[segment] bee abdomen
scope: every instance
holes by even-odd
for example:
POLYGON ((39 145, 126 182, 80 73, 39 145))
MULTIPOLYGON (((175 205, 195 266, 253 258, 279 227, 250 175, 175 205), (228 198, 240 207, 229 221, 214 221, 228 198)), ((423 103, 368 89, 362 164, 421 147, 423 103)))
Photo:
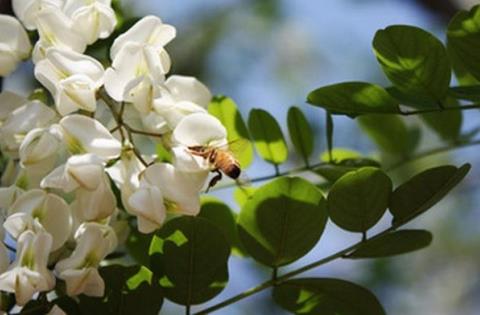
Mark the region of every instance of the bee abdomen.
POLYGON ((223 170, 225 174, 233 179, 237 179, 240 175, 241 171, 240 166, 235 163, 231 163, 233 164, 230 164, 223 170))

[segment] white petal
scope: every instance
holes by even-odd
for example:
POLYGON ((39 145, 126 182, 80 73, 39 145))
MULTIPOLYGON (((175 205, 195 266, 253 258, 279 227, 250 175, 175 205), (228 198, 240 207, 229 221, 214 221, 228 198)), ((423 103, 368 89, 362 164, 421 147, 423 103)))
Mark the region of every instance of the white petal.
POLYGON ((49 129, 38 128, 30 131, 26 136, 22 142, 19 149, 19 155, 21 163, 24 166, 32 165, 40 162, 51 157, 55 157, 59 149, 60 149, 61 141, 55 134, 50 133, 49 129))
POLYGON ((67 115, 79 109, 90 112, 94 112, 96 109, 96 89, 93 81, 88 77, 79 73, 78 75, 73 75, 59 82, 57 88, 57 93, 55 100, 59 113, 63 116, 67 115))
POLYGON ((99 38, 107 38, 113 31, 117 23, 115 13, 112 8, 98 2, 94 2, 93 4, 80 8, 73 13, 72 16, 74 26, 85 39, 88 44, 92 44, 99 38))
POLYGON ((82 215, 85 221, 99 221, 113 214, 116 208, 116 198, 110 187, 110 183, 106 175, 101 176, 102 181, 95 190, 91 191, 80 187, 76 192, 76 200, 80 209, 82 209, 82 215))
POLYGON ((0 190, 0 213, 2 213, 4 209, 5 210, 11 207, 11 206, 24 192, 24 190, 14 185, 11 186, 7 187, 1 187, 0 190))
POLYGON ((8 267, 10 262, 9 259, 9 254, 7 250, 7 249, 3 243, 3 239, 2 237, 2 242, 0 242, 0 274, 1 274, 6 271, 8 267))
POLYGON ((84 294, 90 296, 99 297, 103 296, 104 292, 105 285, 103 280, 98 272, 96 268, 91 267, 78 270, 69 269, 59 274, 59 277, 64 280, 65 280, 67 288, 67 294, 70 296, 75 296, 83 293, 84 294))
POLYGON ((186 76, 172 75, 166 80, 165 84, 168 88, 173 97, 177 101, 185 101, 193 103, 205 108, 207 107, 211 100, 212 96, 208 88, 202 83, 195 78, 186 76))
POLYGON ((72 225, 72 220, 69 205, 61 198, 53 194, 48 194, 43 206, 43 212, 40 219, 40 222, 47 232, 51 234, 53 239, 52 247, 52 251, 59 249, 67 240, 70 234, 72 225))
POLYGON ((0 93, 0 122, 3 122, 8 116, 13 111, 26 103, 27 103, 27 99, 25 97, 21 96, 9 91, 4 91, 0 93))
POLYGON ((136 215, 138 219, 138 227, 140 232, 145 233, 150 233, 161 227, 166 217, 164 202, 161 192, 158 187, 153 186, 142 188, 132 194, 128 200, 128 203, 134 215, 136 215))
POLYGON ((40 189, 34 189, 26 192, 19 197, 8 210, 8 214, 18 213, 20 212, 29 214, 33 214, 35 210, 41 207, 48 193, 40 189))
POLYGON ((17 56, 19 60, 26 59, 29 55, 32 48, 30 41, 26 32, 18 20, 13 17, 8 15, 0 14, 0 43, 5 44, 17 56))
POLYGON ((88 77, 95 82, 95 86, 98 87, 102 85, 103 81, 104 68, 103 68, 102 64, 92 57, 73 51, 64 50, 53 48, 48 50, 46 57, 58 71, 61 71, 64 75, 69 76, 76 74, 81 74, 88 77))
POLYGON ((162 22, 158 17, 152 16, 146 16, 139 21, 126 32, 116 38, 111 48, 111 56, 112 60, 127 43, 132 42, 151 45, 158 49, 162 48, 172 40, 176 35, 176 31, 174 27, 170 25, 164 24, 162 22))
POLYGON ((173 133, 173 139, 176 143, 188 146, 199 146, 218 145, 222 145, 226 143, 226 139, 227 133, 225 128, 218 119, 208 114, 202 113, 196 113, 186 117, 178 124, 173 133))
POLYGON ((160 188, 165 200, 167 200, 167 204, 172 202, 176 204, 175 209, 166 209, 179 213, 191 215, 195 215, 199 213, 200 207, 199 193, 204 185, 208 175, 208 171, 193 173, 182 172, 170 164, 164 163, 157 163, 147 168, 143 174, 143 178, 150 184, 160 188))
POLYGON ((13 10, 15 14, 23 23, 28 30, 32 30, 36 29, 36 22, 38 13, 43 9, 50 7, 56 8, 60 8, 63 3, 63 0, 12 0, 12 4, 13 10))
POLYGON ((84 152, 94 153, 100 157, 107 159, 111 159, 120 155, 121 145, 119 141, 113 137, 107 129, 100 123, 96 120, 82 115, 71 115, 63 118, 60 122, 60 124, 67 139, 67 145, 71 147, 73 145, 80 145, 84 152))

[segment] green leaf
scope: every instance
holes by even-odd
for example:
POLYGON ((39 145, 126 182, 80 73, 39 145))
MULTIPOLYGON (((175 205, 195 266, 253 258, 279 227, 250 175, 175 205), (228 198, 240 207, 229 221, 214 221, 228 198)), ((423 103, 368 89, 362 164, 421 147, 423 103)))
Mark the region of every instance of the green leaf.
POLYGON ((80 307, 82 314, 148 314, 158 314, 161 308, 163 301, 162 288, 153 281, 152 272, 145 267, 139 266, 134 266, 128 267, 117 265, 108 266, 100 268, 100 274, 105 282, 105 292, 104 296, 99 298, 89 297, 82 295, 79 297, 80 301, 80 307))
POLYGON ((476 102, 480 101, 480 85, 470 85, 472 86, 467 86, 451 87, 450 90, 450 96, 456 99, 463 100, 467 100, 471 101, 476 102))
POLYGON ((373 114, 359 117, 358 122, 361 129, 372 139, 382 152, 397 156, 407 156, 413 152, 415 148, 410 141, 410 132, 402 118, 397 116, 389 115, 373 114))
POLYGON ((327 220, 326 203, 322 193, 319 189, 307 181, 297 177, 281 177, 257 189, 251 199, 247 201, 240 214, 238 220, 240 238, 247 252, 255 259, 265 265, 276 267, 288 264, 302 257, 315 246, 323 232, 327 220))
POLYGON ((348 258, 372 258, 385 257, 403 254, 421 249, 430 245, 432 239, 432 235, 430 232, 423 230, 399 230, 401 231, 396 231, 371 240, 369 240, 358 247, 355 251, 348 255, 348 258))
POLYGON ((199 216, 204 218, 210 221, 216 225, 220 230, 222 230, 227 240, 230 244, 234 253, 240 256, 245 256, 245 251, 243 248, 239 239, 235 216, 231 209, 224 203, 216 198, 212 197, 206 197, 202 199, 201 209, 199 215, 199 216))
MULTIPOLYGON (((423 114, 419 117, 436 133, 440 136, 440 138, 446 141, 453 142, 459 139, 461 132, 462 125, 463 119, 463 115, 461 110, 450 111, 445 111, 423 114)), ((451 106, 459 106, 458 102, 449 98, 446 100, 453 105, 451 106)))
POLYGON ((453 55, 453 61, 457 63, 460 68, 467 71, 477 80, 480 80, 480 5, 476 5, 469 11, 461 11, 457 13, 448 25, 447 36, 447 43, 450 55, 453 55))
POLYGON ((334 161, 333 154, 333 147, 334 127, 334 122, 333 117, 330 111, 326 111, 325 116, 326 114, 326 128, 327 130, 326 135, 328 162, 330 162, 334 161))
POLYGON ((287 122, 290 136, 292 142, 294 146, 297 151, 302 157, 306 164, 308 165, 308 159, 312 153, 314 148, 314 144, 313 133, 311 128, 305 116, 301 110, 297 107, 291 107, 288 112, 287 122))
POLYGON ((172 153, 166 149, 164 145, 161 143, 156 143, 155 147, 156 151, 157 158, 155 159, 159 162, 172 163, 173 157, 172 158, 172 153))
POLYGON ((277 165, 285 162, 288 156, 288 151, 283 134, 275 118, 265 111, 260 109, 253 109, 250 113, 248 121, 249 129, 254 140, 255 146, 257 151, 262 158, 269 163, 277 165))
POLYGON ((255 187, 249 187, 251 186, 246 187, 240 186, 235 188, 234 193, 234 199, 237 204, 241 209, 247 201, 252 197, 256 189, 255 187))
POLYGON ((243 169, 247 167, 253 162, 254 158, 253 146, 250 142, 250 137, 245 123, 234 101, 230 98, 222 96, 216 96, 209 105, 208 110, 210 114, 211 114, 220 120, 227 130, 228 141, 232 142, 240 140, 249 143, 242 150, 241 152, 236 153, 236 157, 243 169))
POLYGON ((412 178, 395 189, 391 196, 389 208, 394 217, 393 224, 398 225, 409 221, 426 211, 437 203, 467 175, 471 167, 469 164, 465 164, 459 168, 450 165, 431 168, 416 175, 412 178))
POLYGON ((208 301, 221 292, 227 284, 228 278, 228 270, 227 263, 230 253, 230 246, 225 237, 224 233, 215 224, 204 218, 184 216, 168 221, 156 234, 152 241, 150 249, 151 261, 151 267, 160 280, 160 284, 163 288, 165 297, 178 304, 187 305, 199 304, 208 301))
POLYGON ((384 315, 386 314, 382 306, 376 297, 367 289, 356 284, 341 279, 323 278, 305 278, 290 280, 282 283, 274 287, 273 296, 275 302, 287 310, 295 314, 316 315, 348 315, 352 314, 359 315, 384 315))
POLYGON ((332 161, 338 163, 343 161, 344 160, 348 159, 352 159, 361 157, 361 153, 357 151, 346 148, 333 148, 330 152, 326 151, 321 154, 320 159, 321 161, 326 162, 330 162, 330 157, 329 155, 331 154, 332 161))
POLYGON ((364 232, 376 224, 384 214, 388 206, 389 199, 392 189, 392 183, 389 177, 381 170, 373 167, 365 167, 358 170, 350 172, 341 177, 332 187, 328 195, 327 203, 329 216, 334 223, 343 229, 354 232, 364 232))
POLYGON ((330 182, 334 182, 347 173, 358 169, 364 167, 369 166, 376 167, 380 167, 380 164, 376 161, 371 159, 358 157, 360 158, 356 158, 344 159, 339 162, 335 162, 335 164, 322 165, 314 169, 315 172, 330 182))
POLYGON ((441 104, 447 95, 448 90, 451 78, 451 69, 449 60, 445 48, 441 42, 431 34, 417 27, 402 25, 393 25, 377 32, 373 41, 373 46, 377 59, 381 65, 383 70, 392 83, 403 93, 415 97, 420 100, 436 102, 437 104, 441 104))
POLYGON ((149 247, 154 233, 144 234, 138 231, 138 228, 135 227, 130 229, 130 233, 125 244, 127 251, 131 258, 132 258, 138 263, 145 266, 149 266, 150 258, 148 254, 149 247))
POLYGON ((353 117, 364 114, 375 113, 399 113, 398 102, 388 94, 386 90, 380 86, 374 84, 362 82, 345 82, 342 83, 326 86, 313 91, 308 95, 308 103, 324 108, 334 114, 341 114, 353 117))

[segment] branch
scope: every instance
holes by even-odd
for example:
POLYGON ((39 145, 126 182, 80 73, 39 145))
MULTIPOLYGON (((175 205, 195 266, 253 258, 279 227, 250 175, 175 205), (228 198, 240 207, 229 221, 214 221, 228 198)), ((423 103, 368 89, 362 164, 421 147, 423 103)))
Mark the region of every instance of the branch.
POLYGON ((375 239, 387 234, 406 224, 406 222, 397 226, 392 226, 385 230, 366 240, 363 240, 341 250, 331 255, 287 273, 282 276, 276 278, 276 280, 270 280, 230 298, 196 313, 194 315, 199 315, 208 314, 223 308, 264 290, 283 283, 293 277, 310 270, 326 264, 339 258, 347 258, 348 254, 367 242, 375 239))
POLYGON ((433 113, 447 111, 455 111, 459 110, 461 111, 465 110, 480 109, 480 104, 473 103, 475 104, 470 104, 466 105, 453 107, 435 108, 424 109, 411 111, 401 111, 397 114, 404 116, 418 115, 420 114, 433 113))

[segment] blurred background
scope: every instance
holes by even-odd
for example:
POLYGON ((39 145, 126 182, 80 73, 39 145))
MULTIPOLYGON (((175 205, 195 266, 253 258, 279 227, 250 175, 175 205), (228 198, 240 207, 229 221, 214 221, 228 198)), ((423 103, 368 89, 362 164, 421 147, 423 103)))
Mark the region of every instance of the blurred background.
MULTIPOLYGON (((130 16, 158 15, 165 22, 177 26, 178 38, 167 47, 174 62, 173 73, 196 76, 210 87, 213 93, 226 95, 235 99, 245 119, 251 108, 265 108, 280 121, 286 134, 286 116, 289 106, 298 105, 307 115, 316 133, 316 157, 325 150, 323 111, 305 104, 306 94, 315 88, 340 81, 356 80, 373 82, 389 86, 372 52, 371 43, 376 30, 394 24, 407 24, 419 26, 435 34, 444 41, 447 22, 459 9, 468 8, 479 2, 472 0, 273 0, 122 0, 122 6, 130 16)), ((368 261, 335 261, 302 276, 338 277, 362 284, 375 292, 390 315, 437 315, 458 314, 471 315, 480 313, 480 190, 480 158, 478 146, 431 157, 403 166, 391 174, 398 184, 420 170, 442 164, 451 163, 457 165, 467 162, 472 163, 473 168, 466 180, 430 212, 408 226, 429 229, 434 233, 433 245, 421 251, 394 258, 368 261)), ((211 305, 247 289, 269 278, 270 270, 264 269, 250 259, 233 256, 230 260, 230 279, 228 287, 207 305, 211 305)), ((280 273, 317 260, 357 241, 360 236, 339 230, 330 222, 319 244, 306 256, 292 265, 281 269, 280 273)), ((354 149, 366 155, 376 155, 376 147, 358 128, 356 121, 347 118, 335 117, 335 146, 354 149)), ((215 314, 285 314, 274 304, 268 291, 243 300, 215 314)), ((26 90, 30 83, 22 79, 22 74, 31 72, 31 64, 22 66, 13 77, 4 83, 4 88, 11 90, 26 90)), ((258 159, 247 171, 249 178, 273 174, 273 167, 258 159)), ((440 138, 424 128, 419 151, 441 145, 440 138)), ((464 112, 463 130, 467 132, 479 126, 480 114, 476 111, 464 112)), ((234 209, 239 210, 232 198, 232 190, 226 189, 212 193, 228 203, 234 209)), ((166 301, 161 314, 181 314, 184 309, 166 301)), ((289 161, 280 168, 285 171, 301 164, 299 158, 291 154, 289 161)), ((387 215, 375 229, 380 230, 391 222, 387 215)), ((193 307, 193 311, 203 309, 205 305, 193 307)), ((406 122, 416 124, 415 117, 406 122)))

